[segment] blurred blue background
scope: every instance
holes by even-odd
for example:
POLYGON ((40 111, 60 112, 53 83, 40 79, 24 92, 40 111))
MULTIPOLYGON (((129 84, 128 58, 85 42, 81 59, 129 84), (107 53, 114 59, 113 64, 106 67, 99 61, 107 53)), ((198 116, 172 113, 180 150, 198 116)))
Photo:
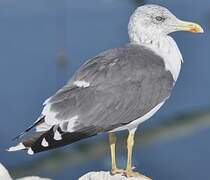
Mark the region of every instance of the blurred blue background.
MULTIPOLYGON (((169 130, 160 128, 166 124, 170 124, 170 128, 175 129, 168 137, 160 138, 146 143, 145 136, 141 136, 134 152, 134 161, 136 168, 145 174, 158 180, 178 180, 210 179, 209 167, 210 159, 209 153, 210 149, 210 115, 203 119, 203 112, 207 114, 210 109, 210 45, 210 34, 209 30, 210 22, 210 1, 206 0, 199 1, 189 0, 143 0, 87 0, 0 0, 0 80, 1 84, 0 93, 1 106, 0 111, 1 116, 0 125, 0 162, 7 166, 13 175, 17 177, 28 175, 37 175, 50 177, 57 180, 64 179, 76 179, 90 170, 110 170, 108 144, 106 135, 94 138, 57 150, 30 156, 23 152, 11 153, 5 152, 6 148, 14 143, 11 140, 15 135, 35 121, 41 111, 43 101, 54 93, 65 84, 79 66, 87 60, 103 50, 120 46, 128 42, 127 25, 130 16, 135 8, 142 4, 154 3, 166 6, 181 19, 199 22, 205 30, 205 34, 194 34, 183 32, 176 33, 172 35, 176 40, 184 58, 184 62, 179 80, 170 99, 162 109, 150 120, 144 123, 137 132, 144 135, 144 131, 149 132, 154 140, 159 134, 152 134, 155 127, 159 127, 158 133, 169 130), (190 132, 183 128, 181 132, 176 129, 176 121, 181 127, 179 118, 179 114, 186 114, 190 116, 186 121, 185 127, 191 127, 190 132), (97 143, 105 142, 105 149, 100 150, 100 146, 95 147, 97 143), (194 123, 194 115, 198 118, 200 123, 194 123)), ((126 158, 126 152, 119 149, 119 166, 125 166, 126 158)), ((181 117, 181 123, 185 123, 185 118, 181 117)), ((126 135, 120 133, 121 137, 126 135)))

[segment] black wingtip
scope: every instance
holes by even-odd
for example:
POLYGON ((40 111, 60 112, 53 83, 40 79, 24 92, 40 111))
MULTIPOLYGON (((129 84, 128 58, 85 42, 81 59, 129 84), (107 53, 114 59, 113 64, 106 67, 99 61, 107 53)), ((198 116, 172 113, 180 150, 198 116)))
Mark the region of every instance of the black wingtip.
POLYGON ((28 131, 24 131, 22 132, 18 135, 11 140, 14 141, 19 139, 28 131))
POLYGON ((35 127, 40 124, 44 122, 44 120, 45 116, 42 116, 41 118, 32 125, 26 129, 26 130, 22 132, 11 140, 14 141, 20 139, 23 135, 24 137, 24 134, 28 132, 35 127))

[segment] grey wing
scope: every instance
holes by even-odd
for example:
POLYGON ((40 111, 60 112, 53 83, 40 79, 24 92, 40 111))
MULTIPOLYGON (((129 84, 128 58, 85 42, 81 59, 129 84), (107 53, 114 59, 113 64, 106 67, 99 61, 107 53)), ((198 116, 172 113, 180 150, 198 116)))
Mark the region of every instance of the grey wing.
POLYGON ((18 136, 18 138, 35 127, 37 132, 23 141, 18 145, 9 149, 9 151, 14 151, 24 149, 28 149, 28 153, 31 154, 63 146, 94 135, 101 132, 109 131, 127 124, 143 116, 153 109, 154 107, 163 102, 168 98, 174 85, 174 81, 171 73, 165 69, 164 63, 163 59, 155 54, 151 51, 141 46, 130 44, 121 48, 105 51, 89 61, 80 68, 66 86, 65 86, 44 103, 44 108, 40 117, 34 124, 18 136))
POLYGON ((174 81, 171 73, 165 69, 164 62, 161 57, 155 55, 152 51, 148 50, 141 46, 129 44, 121 48, 105 51, 89 61, 81 67, 67 85, 59 91, 46 102, 42 115, 45 116, 45 126, 49 127, 57 125, 63 132, 75 132, 90 128, 97 132, 101 132, 108 131, 126 124, 144 115, 154 108, 158 104, 166 100, 169 96, 173 87, 174 81))

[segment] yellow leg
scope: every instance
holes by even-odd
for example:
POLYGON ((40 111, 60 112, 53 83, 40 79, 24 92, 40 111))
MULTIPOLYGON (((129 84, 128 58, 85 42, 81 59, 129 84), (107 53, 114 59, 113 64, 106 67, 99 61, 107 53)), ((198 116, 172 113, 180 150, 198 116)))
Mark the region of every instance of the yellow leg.
POLYGON ((122 173, 125 171, 122 169, 118 169, 116 163, 116 156, 115 152, 116 154, 115 148, 116 150, 116 139, 117 141, 115 134, 113 133, 109 133, 109 139, 111 151, 111 160, 112 166, 111 173, 113 174, 122 173))
POLYGON ((134 132, 129 132, 129 134, 127 140, 127 148, 128 152, 127 167, 125 173, 126 176, 129 177, 140 177, 138 176, 144 177, 145 180, 147 179, 149 180, 151 179, 137 172, 134 172, 132 168, 132 153, 134 142, 134 132))

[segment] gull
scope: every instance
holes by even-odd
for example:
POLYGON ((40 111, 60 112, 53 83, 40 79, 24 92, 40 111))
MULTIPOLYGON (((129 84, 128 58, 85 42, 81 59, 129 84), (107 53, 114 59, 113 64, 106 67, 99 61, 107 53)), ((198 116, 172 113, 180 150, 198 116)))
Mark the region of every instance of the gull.
POLYGON ((8 151, 27 150, 28 154, 32 154, 60 147, 102 133, 108 133, 111 150, 111 170, 112 174, 121 173, 128 177, 144 176, 137 172, 134 172, 132 162, 132 151, 134 143, 134 136, 138 125, 152 117, 163 105, 170 96, 173 88, 175 85, 179 75, 183 59, 179 49, 175 41, 169 34, 178 31, 187 31, 197 33, 202 33, 204 32, 201 26, 195 23, 183 21, 179 19, 166 8, 156 5, 145 5, 137 8, 130 18, 128 27, 128 31, 130 42, 118 48, 107 50, 97 55, 83 64, 66 85, 51 97, 44 102, 43 109, 39 118, 32 125, 17 137, 18 139, 33 128, 36 132, 29 137, 22 141, 16 146, 9 148, 8 151), (129 130, 129 134, 127 140, 127 168, 118 170, 115 156, 116 140, 115 131, 129 130))

